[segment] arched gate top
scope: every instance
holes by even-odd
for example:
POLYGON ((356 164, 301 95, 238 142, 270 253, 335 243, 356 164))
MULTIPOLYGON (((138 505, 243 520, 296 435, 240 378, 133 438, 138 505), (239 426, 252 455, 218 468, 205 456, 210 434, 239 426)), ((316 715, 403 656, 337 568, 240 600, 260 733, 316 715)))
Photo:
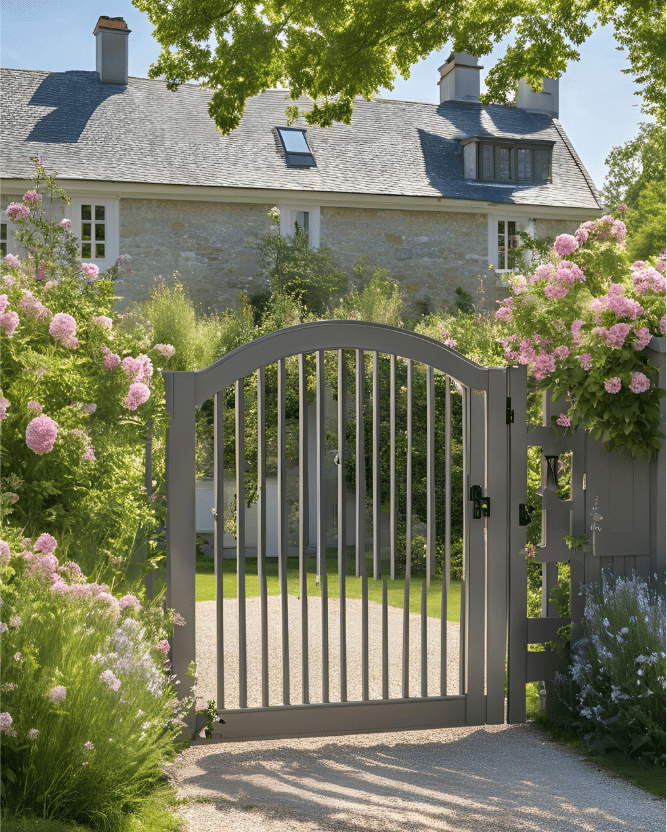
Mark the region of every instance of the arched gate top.
MULTIPOLYGON (((477 390, 488 390, 488 368, 476 364, 434 339, 411 331, 383 324, 346 320, 326 320, 305 323, 275 331, 235 349, 207 368, 193 372, 195 405, 199 405, 218 392, 261 367, 296 354, 314 352, 319 350, 356 349, 395 355, 425 364, 452 377, 466 387, 477 390)), ((174 371, 163 371, 164 375, 183 375, 174 371)))

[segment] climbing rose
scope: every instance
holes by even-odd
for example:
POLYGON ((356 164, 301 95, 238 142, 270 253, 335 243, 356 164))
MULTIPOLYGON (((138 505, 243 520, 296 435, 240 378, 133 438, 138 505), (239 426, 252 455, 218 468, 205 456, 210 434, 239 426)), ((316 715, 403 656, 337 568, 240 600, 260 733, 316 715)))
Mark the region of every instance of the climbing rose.
POLYGON ((55 538, 49 534, 43 532, 34 544, 34 550, 41 552, 46 555, 51 554, 57 547, 57 542, 55 538))
POLYGON ((554 247, 559 256, 565 257, 574 252, 578 246, 577 240, 572 236, 568 234, 563 234, 556 238, 554 243, 554 247))
POLYGON ((630 390, 635 393, 638 394, 645 392, 650 388, 650 381, 646 375, 640 372, 632 372, 632 380, 629 386, 630 390))
POLYGON ((66 313, 56 313, 53 318, 49 328, 49 332, 56 340, 61 342, 63 346, 68 347, 77 348, 79 344, 79 340, 75 337, 76 331, 76 321, 72 316, 66 313))
POLYGON ((58 427, 57 422, 43 414, 31 420, 26 429, 26 442, 29 448, 37 454, 49 453, 52 449, 58 434, 58 427))
POLYGON ((612 377, 605 381, 604 385, 607 392, 611 394, 619 393, 622 385, 619 377, 612 377))
POLYGON ((148 387, 141 382, 135 382, 130 385, 126 399, 125 406, 130 410, 136 410, 139 406, 147 401, 150 395, 150 391, 148 387))
POLYGON ((5 212, 8 217, 15 220, 22 220, 27 218, 30 214, 30 210, 27 206, 20 203, 10 203, 7 207, 5 212))
POLYGON ((561 413, 556 421, 559 426, 568 427, 570 426, 571 422, 570 418, 565 414, 561 413))

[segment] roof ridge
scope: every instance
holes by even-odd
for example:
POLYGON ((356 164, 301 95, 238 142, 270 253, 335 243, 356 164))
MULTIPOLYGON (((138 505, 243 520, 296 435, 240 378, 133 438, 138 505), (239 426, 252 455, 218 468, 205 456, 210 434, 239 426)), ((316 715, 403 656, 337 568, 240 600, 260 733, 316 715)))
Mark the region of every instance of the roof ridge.
POLYGON ((557 118, 553 118, 552 122, 557 131, 568 149, 575 163, 580 170, 592 194, 601 211, 606 207, 602 201, 599 193, 591 177, 570 141, 561 124, 557 118))

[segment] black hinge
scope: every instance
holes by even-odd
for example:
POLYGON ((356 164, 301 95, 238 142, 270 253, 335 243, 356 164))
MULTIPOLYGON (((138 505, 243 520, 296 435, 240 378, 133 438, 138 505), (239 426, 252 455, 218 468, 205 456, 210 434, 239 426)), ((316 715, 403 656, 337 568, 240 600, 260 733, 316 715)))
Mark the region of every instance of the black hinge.
POLYGON ((511 406, 512 402, 511 397, 506 397, 506 424, 514 424, 514 411, 511 406))
POLYGON ((470 499, 473 503, 473 519, 479 519, 490 516, 490 497, 482 497, 482 486, 474 485, 470 487, 470 499))
POLYGON ((529 525, 531 521, 534 508, 532 505, 524 504, 519 504, 519 526, 525 526, 529 525))

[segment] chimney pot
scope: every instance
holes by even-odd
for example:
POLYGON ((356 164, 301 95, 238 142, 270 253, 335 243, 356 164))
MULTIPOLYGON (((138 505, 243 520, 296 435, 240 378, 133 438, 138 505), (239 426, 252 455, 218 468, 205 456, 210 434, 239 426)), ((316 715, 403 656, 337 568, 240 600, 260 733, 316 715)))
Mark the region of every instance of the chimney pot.
POLYGON ((552 118, 559 119, 559 80, 544 77, 542 91, 536 93, 532 91, 525 78, 520 79, 517 93, 516 104, 516 108, 521 108, 534 113, 548 116, 552 118))
POLYGON ((481 86, 480 75, 482 67, 478 65, 478 58, 465 52, 456 52, 451 54, 447 62, 438 69, 441 76, 439 81, 440 93, 440 103, 447 101, 479 102, 481 86))
POLYGON ((116 17, 100 16, 93 33, 96 39, 96 69, 102 83, 115 84, 127 86, 128 80, 128 37, 131 31, 122 17, 116 17))

